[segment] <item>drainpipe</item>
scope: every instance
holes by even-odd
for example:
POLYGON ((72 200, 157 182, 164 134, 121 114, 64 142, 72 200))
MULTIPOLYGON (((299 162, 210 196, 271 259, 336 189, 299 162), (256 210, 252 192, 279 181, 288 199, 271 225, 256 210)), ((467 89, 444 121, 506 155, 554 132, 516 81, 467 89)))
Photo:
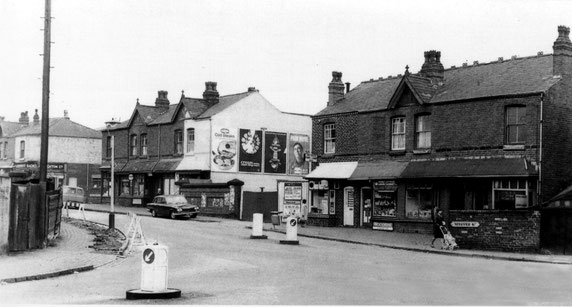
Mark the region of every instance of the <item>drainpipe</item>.
POLYGON ((537 191, 538 197, 537 201, 539 206, 541 205, 542 197, 542 165, 543 143, 543 110, 544 96, 544 92, 540 92, 540 109, 539 132, 539 144, 538 167, 538 184, 537 191))

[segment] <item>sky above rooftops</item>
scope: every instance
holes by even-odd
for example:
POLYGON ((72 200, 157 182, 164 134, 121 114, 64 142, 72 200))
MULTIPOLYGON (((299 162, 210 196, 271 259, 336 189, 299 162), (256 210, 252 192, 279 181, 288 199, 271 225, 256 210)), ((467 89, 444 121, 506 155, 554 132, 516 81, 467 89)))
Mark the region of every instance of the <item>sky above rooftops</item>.
MULTIPOLYGON (((170 103, 178 103, 183 89, 187 97, 201 98, 207 81, 216 81, 220 96, 244 92, 255 86, 265 98, 283 112, 314 114, 326 107, 331 71, 342 71, 342 82, 350 82, 352 88, 363 81, 404 73, 407 64, 411 73, 417 73, 423 63, 423 51, 439 50, 444 68, 475 62, 485 63, 504 58, 532 56, 538 52, 551 53, 558 25, 572 26, 572 1, 392 1, 290 0, 286 1, 244 0, 161 0, 52 0, 52 28, 50 117, 61 117, 67 109, 71 120, 91 128, 101 128, 111 118, 129 120, 138 99, 141 104, 153 106, 158 90, 167 90, 170 103)), ((0 58, 2 89, 0 115, 11 121, 18 121, 21 112, 27 111, 32 115, 42 107, 42 69, 44 0, 1 0, 0 5, 3 23, 0 32, 5 47, 0 58)))

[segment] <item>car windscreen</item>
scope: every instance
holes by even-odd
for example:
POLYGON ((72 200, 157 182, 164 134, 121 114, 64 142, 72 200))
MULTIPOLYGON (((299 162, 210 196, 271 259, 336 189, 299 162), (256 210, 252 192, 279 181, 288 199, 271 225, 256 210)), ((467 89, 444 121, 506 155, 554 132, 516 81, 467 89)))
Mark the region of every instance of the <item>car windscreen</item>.
POLYGON ((171 196, 165 196, 167 203, 185 203, 187 202, 186 198, 182 195, 173 195, 171 196))

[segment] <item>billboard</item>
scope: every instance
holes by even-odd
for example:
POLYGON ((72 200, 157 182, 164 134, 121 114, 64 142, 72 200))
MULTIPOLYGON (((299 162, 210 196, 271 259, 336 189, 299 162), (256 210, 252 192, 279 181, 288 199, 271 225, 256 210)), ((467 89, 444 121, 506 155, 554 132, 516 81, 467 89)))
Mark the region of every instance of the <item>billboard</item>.
POLYGON ((264 137, 264 141, 265 146, 264 151, 264 172, 272 174, 286 174, 286 153, 287 137, 286 133, 270 132, 266 132, 264 137))
POLYGON ((309 136, 300 134, 290 134, 288 148, 288 162, 289 160, 288 174, 297 175, 304 175, 309 173, 309 164, 305 157, 305 153, 309 151, 309 136))
POLYGON ((240 141, 239 148, 239 165, 238 170, 241 172, 262 172, 262 131, 258 130, 240 129, 239 132, 240 141))
POLYGON ((212 144, 212 157, 213 157, 211 170, 215 171, 236 172, 236 165, 237 153, 236 149, 237 145, 236 137, 236 133, 227 128, 221 128, 219 129, 213 129, 212 144))

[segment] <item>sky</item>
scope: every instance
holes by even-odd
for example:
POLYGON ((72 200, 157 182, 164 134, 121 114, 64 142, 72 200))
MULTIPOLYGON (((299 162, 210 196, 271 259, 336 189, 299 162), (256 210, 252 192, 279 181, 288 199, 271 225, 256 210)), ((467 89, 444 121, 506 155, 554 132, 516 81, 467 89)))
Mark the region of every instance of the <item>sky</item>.
MULTIPOLYGON (((504 1, 479 1, 275 0, 52 0, 50 95, 49 103, 50 117, 62 117, 66 109, 71 120, 91 128, 100 129, 111 119, 129 120, 137 101, 145 105, 154 105, 158 90, 166 90, 171 104, 178 103, 183 90, 186 97, 201 98, 207 81, 214 81, 221 96, 244 92, 250 87, 256 87, 264 97, 281 111, 313 115, 326 107, 332 71, 343 72, 342 81, 351 83, 352 88, 367 80, 403 74, 407 64, 411 73, 418 73, 424 60, 424 51, 441 50, 441 61, 446 68, 476 61, 484 63, 516 55, 520 57, 551 53, 559 24, 572 27, 572 1, 544 1, 536 0, 504 1)), ((0 54, 0 114, 5 120, 17 122, 21 112, 28 111, 31 120, 36 109, 42 114, 43 21, 45 0, 1 0, 0 5, 0 34, 2 50, 0 54)))

